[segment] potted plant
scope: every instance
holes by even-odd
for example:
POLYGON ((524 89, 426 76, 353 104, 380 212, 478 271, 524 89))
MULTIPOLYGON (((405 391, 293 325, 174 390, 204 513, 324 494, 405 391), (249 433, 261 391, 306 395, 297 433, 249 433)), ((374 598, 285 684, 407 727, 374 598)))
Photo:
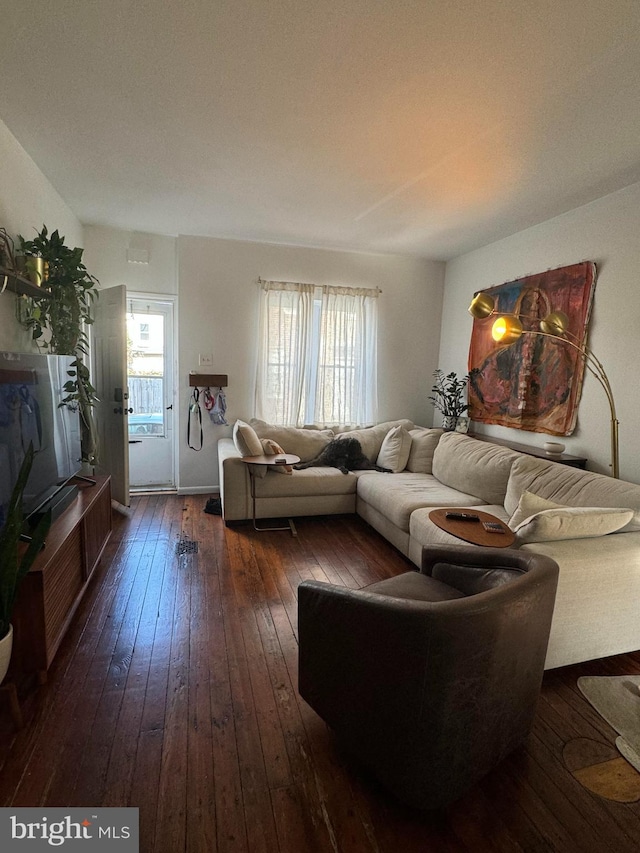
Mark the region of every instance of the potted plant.
POLYGON ((50 527, 51 520, 50 511, 44 514, 31 534, 27 547, 21 547, 20 542, 23 532, 23 518, 22 500, 24 491, 34 458, 33 444, 30 444, 21 466, 20 471, 12 492, 5 518, 0 529, 0 683, 6 674, 10 661, 13 639, 13 631, 11 620, 13 609, 20 584, 32 565, 44 542, 50 527))
POLYGON ((428 398, 443 415, 443 428, 448 431, 455 430, 459 418, 468 410, 468 404, 463 401, 463 396, 468 388, 469 373, 459 380, 455 371, 445 375, 441 369, 437 369, 434 373, 435 383, 431 390, 433 395, 428 398))
POLYGON ((82 358, 88 354, 89 341, 85 328, 93 323, 91 308, 98 295, 98 280, 88 272, 82 261, 83 249, 77 247, 72 249, 65 245, 65 238, 56 230, 50 234, 45 225, 33 240, 26 240, 19 234, 18 239, 20 249, 24 255, 41 258, 46 272, 47 297, 39 300, 24 297, 18 301, 18 318, 22 325, 29 330, 38 347, 56 354, 76 356, 73 365, 75 372, 65 386, 67 395, 61 404, 76 404, 81 414, 83 459, 92 464, 96 462, 97 440, 92 411, 97 400, 95 389, 89 380, 89 371, 82 358))

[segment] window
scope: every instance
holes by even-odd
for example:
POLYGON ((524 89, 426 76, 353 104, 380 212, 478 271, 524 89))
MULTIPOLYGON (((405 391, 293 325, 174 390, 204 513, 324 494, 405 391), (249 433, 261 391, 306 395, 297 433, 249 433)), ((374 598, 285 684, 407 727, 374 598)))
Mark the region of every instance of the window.
POLYGON ((377 415, 376 339, 377 333, 377 289, 353 288, 261 281, 260 336, 255 400, 256 416, 273 423, 299 425, 314 423, 327 425, 339 423, 357 425, 375 422, 377 415))
POLYGON ((140 341, 149 341, 149 323, 139 323, 139 337, 140 341))

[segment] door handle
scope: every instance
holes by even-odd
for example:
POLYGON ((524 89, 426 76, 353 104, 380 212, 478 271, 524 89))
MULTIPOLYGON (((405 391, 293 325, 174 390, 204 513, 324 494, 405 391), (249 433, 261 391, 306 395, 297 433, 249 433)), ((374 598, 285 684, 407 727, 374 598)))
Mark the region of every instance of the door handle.
POLYGON ((165 410, 172 410, 173 408, 173 404, 171 404, 165 408, 167 409, 165 410))
POLYGON ((117 407, 113 409, 114 414, 130 414, 134 412, 133 408, 124 409, 121 407, 117 407))

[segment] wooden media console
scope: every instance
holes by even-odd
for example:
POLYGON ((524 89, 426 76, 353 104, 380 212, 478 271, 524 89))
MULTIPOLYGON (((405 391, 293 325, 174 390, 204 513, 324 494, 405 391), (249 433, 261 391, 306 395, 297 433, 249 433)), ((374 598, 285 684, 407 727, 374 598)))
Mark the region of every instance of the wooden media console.
POLYGON ((95 475, 95 486, 83 481, 78 482, 79 493, 70 506, 53 522, 44 547, 21 585, 12 618, 14 637, 11 672, 18 676, 37 671, 41 683, 46 680, 47 671, 56 653, 110 537, 112 527, 110 477, 95 475))

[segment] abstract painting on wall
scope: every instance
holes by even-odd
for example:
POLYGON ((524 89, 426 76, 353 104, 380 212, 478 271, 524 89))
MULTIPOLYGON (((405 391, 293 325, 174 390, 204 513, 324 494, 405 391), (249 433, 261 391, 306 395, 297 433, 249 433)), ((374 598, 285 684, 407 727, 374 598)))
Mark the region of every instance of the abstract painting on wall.
POLYGON ((585 345, 595 286, 596 270, 594 262, 582 262, 505 283, 485 290, 495 301, 495 314, 483 320, 474 319, 469 355, 469 369, 472 374, 469 389, 469 417, 474 421, 554 435, 570 435, 575 427, 585 367, 583 358, 575 347, 557 338, 527 332, 539 329, 539 321, 552 311, 562 311, 569 317, 568 339, 581 346, 585 345), (493 340, 491 331, 496 314, 515 314, 519 316, 525 332, 512 346, 499 345, 493 340))

